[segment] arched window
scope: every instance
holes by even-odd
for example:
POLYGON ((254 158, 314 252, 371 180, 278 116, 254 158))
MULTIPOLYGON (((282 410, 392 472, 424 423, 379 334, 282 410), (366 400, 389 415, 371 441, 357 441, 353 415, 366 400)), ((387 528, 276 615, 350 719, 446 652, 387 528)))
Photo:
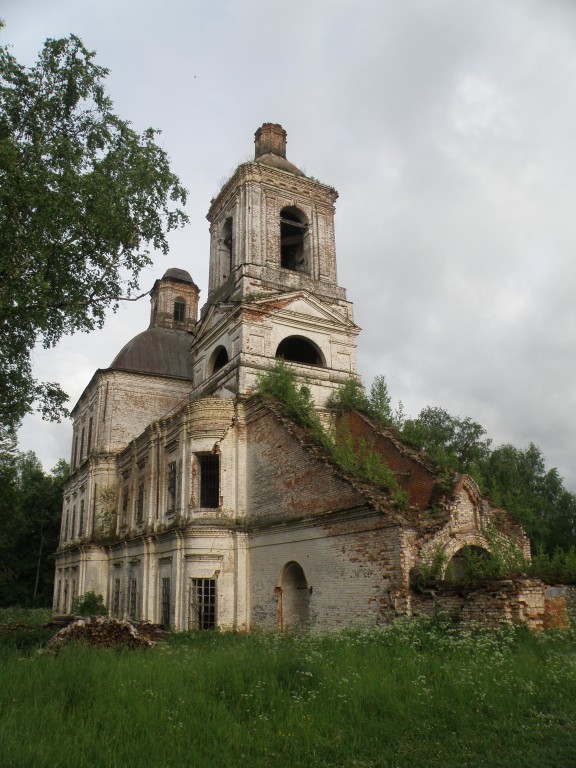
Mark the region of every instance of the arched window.
POLYGON ((225 279, 229 276, 232 270, 233 229, 233 221, 232 217, 227 218, 222 226, 221 234, 220 263, 220 269, 222 278, 225 279))
POLYGON ((301 363, 320 367, 324 367, 325 363, 323 356, 318 347, 306 338, 298 336, 291 336, 284 339, 277 348, 275 356, 291 362, 301 363))
POLYGON ((227 364, 229 360, 228 354, 226 348, 223 346, 218 346, 214 351, 211 356, 210 361, 208 366, 209 374, 207 375, 212 375, 227 364))
POLYGON ((178 298, 174 301, 173 314, 173 318, 175 322, 183 322, 185 319, 186 303, 182 298, 178 298))
POLYGON ((304 213, 295 207, 289 206, 282 209, 280 213, 280 259, 281 267, 294 271, 309 272, 308 259, 308 224, 304 213))

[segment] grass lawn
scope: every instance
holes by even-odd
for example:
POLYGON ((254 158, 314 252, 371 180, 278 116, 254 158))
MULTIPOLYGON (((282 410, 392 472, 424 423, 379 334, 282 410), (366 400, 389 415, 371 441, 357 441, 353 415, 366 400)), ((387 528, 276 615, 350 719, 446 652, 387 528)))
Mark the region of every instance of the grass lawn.
POLYGON ((242 635, 211 633, 174 634, 166 645, 139 652, 96 650, 80 646, 66 648, 57 655, 36 652, 48 634, 40 629, 0 635, 0 766, 4 768, 123 768, 127 766, 221 768, 236 766, 388 768, 571 768, 576 765, 576 645, 573 633, 533 635, 521 630, 505 630, 498 634, 464 632, 451 626, 412 621, 377 630, 326 635, 242 635))

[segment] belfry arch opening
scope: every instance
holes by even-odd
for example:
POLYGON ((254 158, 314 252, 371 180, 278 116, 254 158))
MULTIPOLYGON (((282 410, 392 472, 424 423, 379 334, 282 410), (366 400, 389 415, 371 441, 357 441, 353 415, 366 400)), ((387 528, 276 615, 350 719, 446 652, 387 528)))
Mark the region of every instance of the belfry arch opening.
POLYGON ((211 356, 209 366, 208 365, 209 374, 207 375, 212 375, 222 368, 228 363, 229 359, 228 352, 224 346, 218 346, 214 351, 211 356))
POLYGON ((308 224, 305 214, 294 206, 289 206, 282 209, 280 213, 280 263, 283 268, 294 271, 303 272, 309 272, 308 245, 308 224))
POLYGON ((220 265, 223 279, 226 279, 230 275, 232 268, 233 231, 233 220, 231 216, 224 221, 222 226, 220 244, 221 263, 220 265))
POLYGON ((310 589, 304 571, 299 563, 291 561, 284 566, 280 579, 280 587, 277 591, 278 607, 278 625, 281 630, 297 631, 304 629, 309 626, 310 616, 309 617, 310 589))
POLYGON ((286 361, 321 367, 325 367, 325 362, 322 354, 317 346, 309 340, 300 336, 289 336, 279 344, 274 357, 282 358, 286 361))

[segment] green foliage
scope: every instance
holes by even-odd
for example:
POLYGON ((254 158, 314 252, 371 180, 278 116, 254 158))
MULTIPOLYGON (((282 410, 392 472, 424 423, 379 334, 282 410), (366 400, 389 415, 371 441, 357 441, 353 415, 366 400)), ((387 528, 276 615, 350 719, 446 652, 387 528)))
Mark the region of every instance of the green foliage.
POLYGON ((357 476, 383 490, 391 492, 398 493, 398 503, 404 508, 406 501, 399 491, 397 481, 392 471, 386 466, 378 452, 363 439, 355 442, 347 429, 341 429, 333 437, 330 454, 332 458, 346 473, 357 476))
POLYGON ((553 553, 556 548, 566 549, 576 545, 576 495, 566 490, 556 469, 546 470, 544 458, 539 448, 532 443, 525 449, 504 445, 492 450, 491 442, 482 426, 468 418, 453 417, 443 409, 427 407, 422 410, 417 418, 405 420, 402 437, 419 449, 426 451, 445 473, 462 472, 470 474, 479 484, 483 492, 490 496, 493 501, 507 510, 525 529, 537 552, 553 553))
MULTIPOLYGON (((348 430, 344 428, 330 434, 324 429, 316 411, 310 392, 306 386, 298 386, 295 373, 280 359, 269 372, 258 379, 258 391, 261 395, 272 397, 280 403, 286 416, 308 430, 312 439, 329 454, 332 460, 345 472, 358 477, 382 489, 393 493, 398 507, 406 508, 407 498, 399 489, 393 473, 383 462, 378 452, 363 440, 355 444, 348 430)), ((332 398, 331 407, 337 410, 348 410, 358 404, 363 407, 368 407, 368 402, 364 395, 361 385, 354 379, 350 379, 332 398)))
MULTIPOLYGON (((461 552, 463 569, 458 580, 469 586, 482 582, 527 575, 530 569, 529 563, 524 556, 522 551, 509 540, 501 537, 497 542, 493 541, 491 554, 475 547, 464 547, 461 552)), ((448 569, 446 580, 452 580, 448 569)))
POLYGON ((68 464, 61 460, 50 474, 45 474, 39 461, 34 453, 18 454, 15 450, 0 453, 0 475, 3 485, 3 492, 0 496, 0 507, 2 514, 2 525, 0 529, 0 606, 21 605, 49 605, 52 599, 54 570, 54 554, 58 545, 62 504, 62 487, 68 476, 68 464))
POLYGON ((546 470, 544 457, 538 447, 530 443, 527 449, 519 449, 506 444, 494 450, 482 466, 482 487, 496 502, 508 510, 525 528, 537 552, 553 553, 557 548, 568 549, 576 544, 576 495, 566 490, 556 469, 546 470))
POLYGON ((486 431, 481 425, 468 418, 453 417, 442 408, 425 407, 416 419, 408 419, 404 424, 402 436, 421 450, 425 451, 442 467, 450 471, 459 471, 477 476, 477 466, 487 459, 490 454, 491 440, 484 438, 486 431))
POLYGON ((544 552, 534 556, 530 564, 530 574, 541 579, 549 584, 576 584, 576 547, 572 546, 567 550, 556 549, 551 555, 544 552))
POLYGON ((374 378, 371 386, 369 399, 370 405, 370 415, 382 426, 388 426, 394 422, 394 416, 391 404, 391 397, 389 393, 385 378, 384 376, 379 375, 374 378))
POLYGON ((108 616, 108 610, 104 602, 103 596, 93 591, 89 591, 79 596, 72 603, 71 613, 76 615, 85 616, 92 616, 96 615, 101 616, 108 616))
POLYGON ((140 271, 150 263, 149 247, 168 252, 167 232, 186 223, 186 215, 174 204, 185 203, 186 192, 170 169, 167 155, 155 142, 156 131, 149 129, 139 134, 116 115, 102 85, 108 71, 94 63, 95 54, 87 50, 76 36, 46 41, 35 66, 29 69, 18 63, 5 46, 0 46, 0 426, 14 428, 36 403, 45 418, 61 417, 67 397, 57 384, 36 381, 31 374, 31 351, 38 340, 50 348, 65 334, 103 326, 106 310, 125 298, 134 298, 140 271))
POLYGON ((274 398, 282 405, 286 417, 306 428, 314 430, 322 429, 310 391, 306 386, 298 386, 297 379, 294 372, 282 359, 278 359, 268 373, 259 377, 257 386, 257 390, 260 394, 274 398))
POLYGON ((370 403, 366 395, 362 384, 355 378, 349 378, 339 389, 331 393, 326 402, 327 407, 338 412, 345 412, 349 410, 356 410, 360 412, 368 414, 370 411, 370 403))
POLYGON ((421 561, 414 573, 412 579, 414 587, 421 588, 429 588, 435 586, 442 578, 447 562, 447 555, 442 549, 438 548, 426 558, 421 561))
POLYGON ((169 643, 144 654, 69 646, 56 657, 5 647, 0 634, 1 688, 0 750, 10 768, 34 765, 64 768, 131 765, 229 767, 239 755, 250 768, 333 768, 340 765, 350 768, 490 766, 533 768, 574 765, 576 717, 576 675, 573 636, 554 633, 535 636, 512 628, 498 633, 470 632, 437 622, 403 620, 389 626, 324 635, 288 636, 269 634, 194 633, 170 636, 169 643))

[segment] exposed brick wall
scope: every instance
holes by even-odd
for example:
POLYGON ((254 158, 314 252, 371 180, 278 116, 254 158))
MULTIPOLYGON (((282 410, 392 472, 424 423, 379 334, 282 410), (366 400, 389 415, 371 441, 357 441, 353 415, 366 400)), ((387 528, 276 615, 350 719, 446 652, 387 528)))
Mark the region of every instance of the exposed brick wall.
POLYGON ((258 416, 247 423, 247 463, 248 467, 247 490, 247 507, 251 521, 258 520, 288 520, 308 515, 315 515, 365 504, 365 498, 343 479, 334 474, 332 466, 316 458, 299 443, 295 436, 268 411, 262 409, 258 416))
POLYGON ((504 624, 527 624, 529 628, 538 631, 545 627, 545 586, 539 579, 516 579, 496 582, 483 588, 468 590, 454 586, 431 590, 424 594, 414 593, 412 600, 413 612, 432 616, 444 611, 466 624, 476 624, 489 628, 497 628, 504 624))
POLYGON ((370 422, 356 412, 349 412, 337 418, 337 429, 349 429, 353 439, 356 443, 362 440, 379 452, 387 465, 395 474, 402 489, 408 492, 411 505, 424 509, 430 504, 436 480, 434 473, 410 453, 410 449, 401 445, 390 436, 376 431, 370 422))

